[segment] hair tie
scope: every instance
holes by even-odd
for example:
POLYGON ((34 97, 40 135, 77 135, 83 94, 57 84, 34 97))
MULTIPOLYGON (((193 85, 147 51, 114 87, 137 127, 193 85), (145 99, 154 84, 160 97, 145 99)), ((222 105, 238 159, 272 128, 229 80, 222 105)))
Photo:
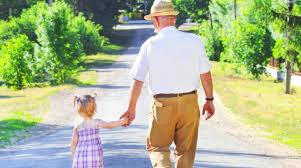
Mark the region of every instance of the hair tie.
POLYGON ((80 100, 80 96, 77 96, 77 94, 74 98, 74 103, 73 101, 75 107, 75 103, 76 103, 80 100))
POLYGON ((98 97, 97 96, 96 92, 95 94, 94 92, 91 96, 94 98, 98 97))

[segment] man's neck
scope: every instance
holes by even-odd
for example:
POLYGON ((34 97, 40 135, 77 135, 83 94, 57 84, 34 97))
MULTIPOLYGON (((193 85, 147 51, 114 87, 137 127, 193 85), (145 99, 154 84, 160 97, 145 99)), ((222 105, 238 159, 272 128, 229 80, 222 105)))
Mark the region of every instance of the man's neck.
POLYGON ((157 34, 158 33, 162 30, 169 27, 175 27, 175 25, 166 25, 164 26, 163 26, 156 30, 157 34))

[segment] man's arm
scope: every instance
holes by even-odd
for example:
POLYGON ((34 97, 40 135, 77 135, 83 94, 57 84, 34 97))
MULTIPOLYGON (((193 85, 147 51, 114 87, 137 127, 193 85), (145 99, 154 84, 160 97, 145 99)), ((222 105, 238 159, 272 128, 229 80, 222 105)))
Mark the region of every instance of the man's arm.
POLYGON ((210 71, 206 73, 200 75, 201 81, 205 94, 207 98, 212 98, 213 96, 213 86, 211 73, 210 71))
POLYGON ((130 96, 128 108, 127 111, 119 118, 127 117, 129 119, 129 123, 128 125, 135 119, 136 109, 137 102, 139 97, 140 96, 144 81, 134 80, 131 86, 130 92, 130 96))
MULTIPOLYGON (((207 98, 213 98, 213 86, 211 73, 210 71, 206 73, 200 75, 201 81, 206 97, 207 98)), ((202 113, 204 116, 206 111, 207 111, 207 115, 206 120, 207 120, 213 116, 215 111, 214 104, 213 105, 213 100, 207 100, 203 107, 203 111, 202 113)))

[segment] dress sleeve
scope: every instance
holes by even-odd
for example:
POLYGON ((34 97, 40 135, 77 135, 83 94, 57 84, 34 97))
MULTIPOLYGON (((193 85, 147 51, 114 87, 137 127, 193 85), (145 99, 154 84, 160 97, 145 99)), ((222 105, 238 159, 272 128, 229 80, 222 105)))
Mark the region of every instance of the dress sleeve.
POLYGON ((147 57, 147 50, 146 45, 142 45, 142 46, 137 57, 136 61, 133 66, 130 72, 130 77, 135 80, 144 81, 147 74, 148 74, 149 68, 149 63, 147 57))

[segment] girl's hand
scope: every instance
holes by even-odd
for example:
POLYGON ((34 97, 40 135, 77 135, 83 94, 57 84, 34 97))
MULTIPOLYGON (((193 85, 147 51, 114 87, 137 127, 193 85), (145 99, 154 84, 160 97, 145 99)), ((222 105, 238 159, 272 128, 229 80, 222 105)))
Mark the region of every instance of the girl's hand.
POLYGON ((125 117, 121 119, 122 125, 128 125, 129 121, 129 119, 125 117))
POLYGON ((136 111, 131 109, 128 109, 120 118, 120 119, 123 118, 127 118, 128 119, 128 123, 123 126, 129 126, 134 119, 135 119, 136 111))

